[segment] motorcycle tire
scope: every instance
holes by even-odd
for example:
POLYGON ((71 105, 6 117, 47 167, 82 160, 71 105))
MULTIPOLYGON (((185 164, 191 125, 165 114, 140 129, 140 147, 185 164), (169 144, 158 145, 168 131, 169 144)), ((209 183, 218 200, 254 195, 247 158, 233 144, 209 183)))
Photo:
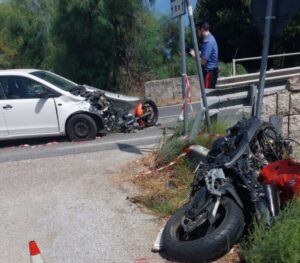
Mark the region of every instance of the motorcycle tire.
POLYGON ((192 262, 199 263, 214 260, 229 252, 233 245, 238 242, 243 232, 245 223, 243 213, 240 207, 231 199, 227 197, 223 197, 217 213, 221 215, 215 222, 219 224, 207 235, 202 236, 205 229, 195 229, 195 235, 192 240, 183 240, 180 237, 184 231, 181 225, 181 221, 187 209, 188 205, 186 205, 179 209, 170 219, 167 223, 164 230, 162 240, 166 254, 172 259, 177 261, 192 262), (197 235, 200 235, 198 240, 197 235), (220 222, 219 219, 223 219, 220 222))
POLYGON ((152 113, 151 114, 151 115, 142 120, 145 127, 149 127, 153 126, 157 123, 158 119, 158 108, 155 102, 149 99, 145 99, 142 104, 144 113, 148 110, 147 109, 151 108, 152 113))

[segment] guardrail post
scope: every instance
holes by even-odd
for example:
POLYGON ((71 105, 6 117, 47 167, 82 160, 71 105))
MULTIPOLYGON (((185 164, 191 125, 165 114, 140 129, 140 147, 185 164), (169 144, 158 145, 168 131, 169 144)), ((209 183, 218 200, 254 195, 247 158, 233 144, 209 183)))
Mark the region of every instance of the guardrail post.
POLYGON ((282 116, 273 115, 269 117, 269 121, 271 125, 272 124, 278 134, 282 135, 283 125, 283 116, 282 116))
POLYGON ((236 61, 234 58, 232 61, 232 75, 235 76, 236 76, 236 61))
POLYGON ((250 104, 252 107, 252 116, 254 116, 256 111, 256 107, 257 93, 258 89, 257 91, 257 86, 255 85, 251 85, 250 88, 250 104))
POLYGON ((192 129, 190 135, 190 140, 193 140, 199 133, 201 128, 201 124, 204 116, 205 110, 206 109, 202 107, 202 104, 201 107, 199 111, 197 112, 196 117, 194 121, 192 129))

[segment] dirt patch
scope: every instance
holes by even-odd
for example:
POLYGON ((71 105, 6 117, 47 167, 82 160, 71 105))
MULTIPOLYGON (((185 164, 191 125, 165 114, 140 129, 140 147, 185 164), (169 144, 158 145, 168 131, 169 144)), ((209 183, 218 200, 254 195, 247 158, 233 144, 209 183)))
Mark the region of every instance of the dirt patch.
POLYGON ((240 249, 239 245, 235 245, 228 254, 221 258, 213 262, 214 263, 238 263, 242 262, 240 255, 240 249))
MULTIPOLYGON (((140 190, 140 194, 133 197, 131 201, 144 205, 153 212, 161 217, 165 217, 172 214, 182 205, 188 200, 189 190, 192 179, 192 172, 185 161, 181 160, 175 165, 159 172, 154 171, 149 174, 139 174, 131 176, 131 182, 140 190)), ((143 168, 142 171, 148 171, 155 170, 156 166, 156 158, 155 154, 151 154, 144 157, 140 160, 140 164, 143 168)))

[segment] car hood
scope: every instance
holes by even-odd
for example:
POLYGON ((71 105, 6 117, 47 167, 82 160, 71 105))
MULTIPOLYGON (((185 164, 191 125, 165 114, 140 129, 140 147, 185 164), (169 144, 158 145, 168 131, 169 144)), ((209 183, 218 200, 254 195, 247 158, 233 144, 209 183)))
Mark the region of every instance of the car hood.
POLYGON ((130 102, 128 103, 137 102, 141 101, 141 99, 140 97, 130 96, 123 95, 116 93, 110 92, 100 89, 87 85, 83 85, 84 89, 85 87, 87 91, 94 92, 100 91, 103 92, 108 99, 123 101, 130 102))

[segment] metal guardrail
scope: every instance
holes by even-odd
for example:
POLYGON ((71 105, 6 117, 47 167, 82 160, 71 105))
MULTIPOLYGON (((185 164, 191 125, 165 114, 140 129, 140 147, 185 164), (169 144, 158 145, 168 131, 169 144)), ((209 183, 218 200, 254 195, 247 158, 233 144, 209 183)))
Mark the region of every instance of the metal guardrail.
MULTIPOLYGON (((233 119, 237 115, 236 112, 242 109, 244 111, 248 106, 247 112, 252 106, 252 110, 255 110, 258 92, 258 88, 260 73, 254 73, 252 74, 248 74, 237 76, 227 77, 219 79, 217 84, 216 89, 206 90, 209 112, 211 117, 227 110, 230 114, 226 113, 220 118, 222 118, 226 115, 233 119)), ((267 71, 266 77, 266 82, 264 91, 264 95, 278 94, 284 90, 288 90, 289 80, 294 77, 300 77, 300 67, 293 67, 284 69, 267 71)), ((195 119, 193 127, 190 134, 190 138, 194 138, 198 133, 200 129, 200 125, 204 116, 205 109, 201 103, 200 107, 195 119)))
MULTIPOLYGON (((225 90, 213 90, 207 94, 209 108, 210 110, 210 115, 214 115, 224 110, 229 109, 234 109, 243 107, 248 106, 253 106, 254 101, 257 94, 257 86, 253 85, 254 86, 249 86, 242 89, 233 88, 225 90)), ((278 82, 270 86, 266 86, 264 94, 266 95, 275 94, 282 91, 286 90, 286 84, 278 82)))
MULTIPOLYGON (((237 62, 241 62, 257 60, 261 60, 263 58, 260 56, 256 57, 251 57, 247 58, 233 59, 232 62, 232 75, 235 76, 236 76, 236 64, 237 62)), ((272 55, 269 55, 268 58, 276 58, 283 57, 296 56, 300 56, 300 52, 296 52, 292 53, 288 53, 272 55)))
MULTIPOLYGON (((246 86, 240 87, 234 86, 230 88, 225 89, 221 89, 209 90, 207 93, 207 97, 209 112, 210 117, 214 116, 224 111, 229 111, 233 113, 232 116, 238 111, 247 107, 251 107, 255 110, 258 91, 256 84, 251 86, 246 86)), ((273 82, 265 87, 264 94, 266 95, 277 94, 287 89, 287 80, 285 84, 281 81, 276 81, 278 82, 273 82)), ((190 137, 193 138, 197 135, 200 129, 200 123, 202 122, 204 115, 204 111, 205 109, 201 103, 199 112, 197 112, 196 118, 191 132, 190 137)), ((202 148, 200 152, 204 152, 202 148)))
MULTIPOLYGON (((259 73, 251 73, 253 74, 248 74, 236 76, 220 78, 218 81, 216 88, 218 89, 222 89, 234 87, 241 87, 246 86, 255 85, 259 83, 259 73)), ((292 67, 294 68, 289 68, 277 70, 273 70, 267 71, 266 80, 268 82, 270 82, 284 80, 294 77, 300 77, 300 67, 292 67)))
MULTIPOLYGON (((258 92, 257 87, 259 74, 252 74, 252 76, 247 75, 236 77, 234 78, 239 78, 239 82, 232 82, 232 78, 227 78, 222 80, 222 84, 218 84, 217 89, 207 91, 207 98, 208 102, 209 114, 211 116, 217 115, 223 111, 229 110, 235 112, 246 107, 251 107, 255 106, 255 104, 258 92)), ((264 93, 265 95, 269 95, 274 94, 287 90, 288 80, 287 76, 300 76, 300 67, 298 68, 280 70, 281 73, 283 72, 284 74, 278 74, 278 72, 269 72, 264 93)), ((203 116, 203 112, 202 114, 200 110, 197 117, 200 123, 203 116)), ((192 133, 197 134, 198 127, 195 127, 192 133)), ((202 111, 205 108, 201 105, 202 111)))

